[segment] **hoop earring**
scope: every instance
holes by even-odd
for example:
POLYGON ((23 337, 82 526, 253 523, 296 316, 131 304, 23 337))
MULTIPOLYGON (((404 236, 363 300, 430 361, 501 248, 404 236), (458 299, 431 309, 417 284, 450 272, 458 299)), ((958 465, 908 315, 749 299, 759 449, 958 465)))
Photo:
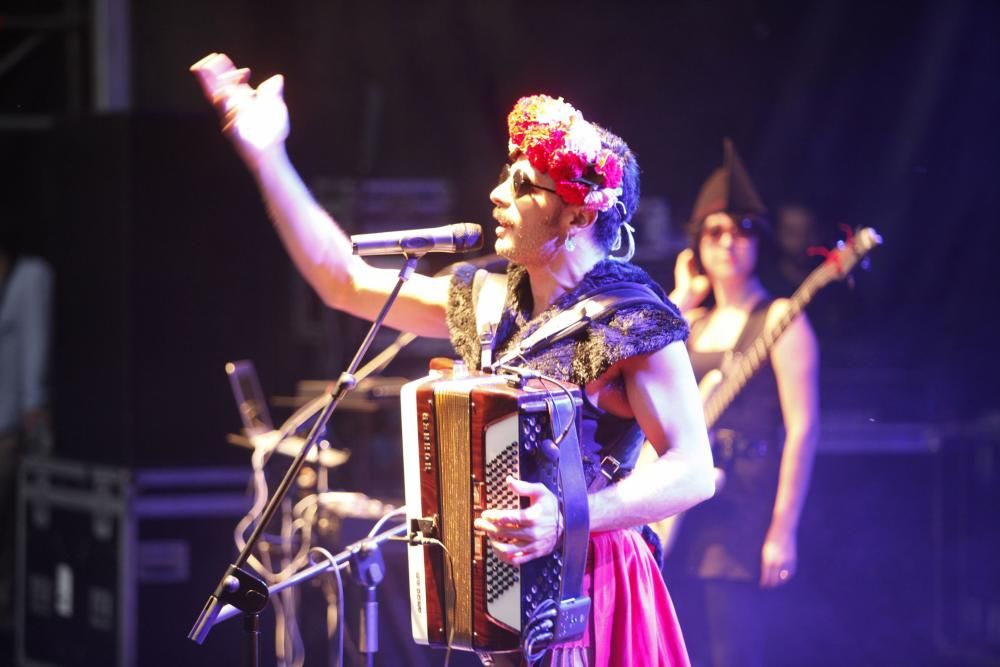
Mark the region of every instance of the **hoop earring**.
POLYGON ((617 251, 621 246, 623 234, 627 238, 628 244, 628 249, 623 255, 610 257, 616 261, 625 262, 630 261, 634 256, 636 249, 636 245, 634 237, 634 227, 630 224, 626 222, 622 226, 619 231, 619 235, 612 247, 612 251, 617 251))
POLYGON ((626 205, 620 200, 616 200, 614 206, 620 213, 620 218, 624 221, 628 215, 628 211, 626 205))

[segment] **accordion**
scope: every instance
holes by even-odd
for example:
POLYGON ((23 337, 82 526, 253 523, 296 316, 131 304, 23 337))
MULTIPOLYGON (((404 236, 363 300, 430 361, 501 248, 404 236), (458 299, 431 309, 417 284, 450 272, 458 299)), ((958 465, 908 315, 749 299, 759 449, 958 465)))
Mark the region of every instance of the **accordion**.
POLYGON ((590 601, 581 591, 589 537, 586 491, 579 451, 580 389, 540 378, 530 372, 498 375, 462 372, 457 361, 455 371, 436 373, 404 385, 401 392, 405 494, 410 533, 408 560, 412 631, 416 643, 481 652, 523 650, 530 656, 556 643, 581 637, 589 616, 590 601), (518 509, 527 503, 511 491, 506 482, 508 474, 526 481, 543 483, 559 497, 565 526, 561 540, 551 554, 514 567, 497 559, 487 537, 473 530, 473 522, 485 508, 518 509))

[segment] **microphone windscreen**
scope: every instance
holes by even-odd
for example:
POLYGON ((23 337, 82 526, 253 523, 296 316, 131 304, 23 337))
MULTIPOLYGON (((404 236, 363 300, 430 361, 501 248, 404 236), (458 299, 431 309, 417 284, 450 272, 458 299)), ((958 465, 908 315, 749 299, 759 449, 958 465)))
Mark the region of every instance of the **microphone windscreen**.
POLYGON ((482 228, 479 224, 463 222, 454 225, 455 234, 454 235, 456 247, 457 251, 467 251, 478 250, 483 247, 483 235, 482 228))

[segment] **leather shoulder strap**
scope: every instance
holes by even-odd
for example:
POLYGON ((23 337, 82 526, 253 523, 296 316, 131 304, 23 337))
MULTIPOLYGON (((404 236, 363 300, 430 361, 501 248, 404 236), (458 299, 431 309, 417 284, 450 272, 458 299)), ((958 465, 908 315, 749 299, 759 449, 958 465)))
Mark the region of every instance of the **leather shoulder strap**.
POLYGON ((551 318, 502 358, 493 363, 493 367, 509 364, 525 355, 548 346, 581 330, 591 323, 605 318, 625 307, 642 304, 649 305, 663 309, 669 308, 648 286, 634 284, 609 289, 582 299, 571 307, 551 318))
POLYGON ((506 299, 508 280, 507 274, 490 273, 483 269, 476 271, 473 281, 473 299, 475 306, 476 332, 479 337, 481 346, 481 368, 492 366, 492 356, 494 341, 494 334, 501 318, 506 299))
POLYGON ((554 434, 569 425, 559 445, 559 476, 561 493, 560 498, 561 508, 565 523, 562 539, 563 568, 561 573, 558 608, 552 633, 553 643, 576 640, 583 635, 590 612, 591 601, 584 586, 590 532, 588 496, 578 435, 580 412, 573 400, 557 401, 552 413, 554 434))

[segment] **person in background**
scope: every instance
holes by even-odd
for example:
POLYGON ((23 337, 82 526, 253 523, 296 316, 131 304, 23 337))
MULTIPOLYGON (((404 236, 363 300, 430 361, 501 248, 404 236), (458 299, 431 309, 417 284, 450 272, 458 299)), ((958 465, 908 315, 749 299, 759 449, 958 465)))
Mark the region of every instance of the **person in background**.
POLYGON ((810 249, 822 245, 823 241, 815 212, 808 206, 792 201, 781 203, 776 209, 774 219, 774 235, 777 248, 777 256, 773 263, 775 279, 780 283, 779 288, 784 293, 792 293, 822 261, 822 257, 810 254, 810 249))
MULTIPOLYGON (((774 344, 769 357, 718 420, 710 433, 718 479, 716 496, 660 527, 670 552, 664 572, 675 598, 695 665, 763 665, 764 611, 768 590, 788 585, 798 568, 797 532, 810 481, 819 428, 818 385, 819 348, 812 328, 805 314, 798 316, 774 344)), ((675 266, 675 288, 671 295, 691 325, 688 349, 705 399, 713 383, 725 375, 727 363, 750 347, 762 332, 772 327, 787 313, 788 300, 772 297, 759 278, 758 268, 772 259, 770 231, 765 208, 731 141, 724 141, 724 165, 713 172, 701 187, 690 222, 691 247, 681 252, 675 266)))
POLYGON ((12 585, 16 503, 15 492, 18 463, 24 455, 44 455, 50 452, 52 443, 47 381, 51 325, 53 274, 50 267, 42 258, 21 254, 18 233, 10 219, 0 222, 0 541, 0 629, 10 628, 12 614, 12 585))

